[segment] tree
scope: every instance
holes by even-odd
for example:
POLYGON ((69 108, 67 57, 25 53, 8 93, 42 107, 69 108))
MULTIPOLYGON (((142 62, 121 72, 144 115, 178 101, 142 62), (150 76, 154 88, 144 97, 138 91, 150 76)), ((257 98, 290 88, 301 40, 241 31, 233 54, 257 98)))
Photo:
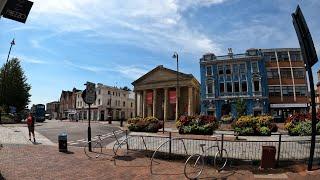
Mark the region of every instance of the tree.
POLYGON ((130 89, 126 86, 125 86, 121 89, 127 91, 131 91, 131 89, 130 89))
POLYGON ((31 88, 30 84, 27 83, 27 79, 21 66, 18 58, 12 58, 8 63, 3 65, 0 70, 0 86, 1 84, 0 93, 0 104, 4 106, 6 112, 7 110, 8 112, 9 106, 11 106, 15 107, 17 112, 23 111, 30 101, 29 99, 31 95, 30 96, 29 92, 31 88))
POLYGON ((246 114, 246 102, 242 99, 238 98, 236 102, 236 108, 238 117, 242 116, 246 114))

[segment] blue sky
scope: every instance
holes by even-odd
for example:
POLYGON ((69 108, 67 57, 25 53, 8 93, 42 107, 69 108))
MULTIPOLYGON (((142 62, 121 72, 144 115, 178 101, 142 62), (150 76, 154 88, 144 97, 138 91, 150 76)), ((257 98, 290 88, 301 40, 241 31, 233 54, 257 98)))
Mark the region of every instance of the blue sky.
MULTIPOLYGON (((316 0, 194 0, 65 0, 33 0, 34 4, 25 25, 5 18, 0 18, 0 63, 3 64, 6 58, 12 38, 16 38, 16 44, 13 48, 11 56, 21 59, 28 81, 32 85, 31 94, 31 104, 45 103, 59 99, 61 90, 70 90, 75 87, 83 90, 85 81, 90 81, 115 86, 128 86, 132 89, 131 82, 158 65, 162 64, 166 67, 174 69, 176 65, 172 57, 174 51, 178 51, 181 70, 186 73, 191 73, 200 81, 199 59, 203 53, 212 52, 219 56, 227 53, 227 48, 233 48, 233 53, 241 53, 252 47, 261 48, 300 47, 292 24, 291 14, 299 3, 301 7, 311 32, 318 54, 320 49, 320 23, 319 19, 320 1, 316 0)), ((318 62, 314 67, 314 72, 320 68, 318 62)))

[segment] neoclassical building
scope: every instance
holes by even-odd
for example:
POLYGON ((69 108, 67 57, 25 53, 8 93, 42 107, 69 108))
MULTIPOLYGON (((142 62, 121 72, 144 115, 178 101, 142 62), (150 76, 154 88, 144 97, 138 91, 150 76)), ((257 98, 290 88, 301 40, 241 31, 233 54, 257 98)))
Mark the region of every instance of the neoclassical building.
POLYGON ((199 114, 200 110, 200 84, 196 78, 191 74, 187 74, 179 72, 179 89, 178 93, 179 97, 177 102, 176 96, 177 78, 177 71, 172 70, 164 67, 161 65, 155 68, 133 82, 132 85, 134 86, 135 98, 135 115, 142 117, 152 116, 160 119, 169 120, 173 120, 183 114, 188 115, 192 115, 199 114), (179 108, 177 115, 177 108, 179 108))
MULTIPOLYGON (((118 120, 123 118, 126 119, 131 118, 135 116, 134 111, 134 94, 132 91, 121 88, 109 86, 98 83, 96 86, 96 92, 97 96, 96 101, 91 106, 91 120, 95 120, 104 121, 110 118, 113 120, 118 120)), ((78 119, 83 120, 83 119, 87 120, 89 116, 89 112, 88 105, 84 103, 81 95, 83 91, 79 91, 76 95, 76 105, 77 115, 76 113, 78 119)))

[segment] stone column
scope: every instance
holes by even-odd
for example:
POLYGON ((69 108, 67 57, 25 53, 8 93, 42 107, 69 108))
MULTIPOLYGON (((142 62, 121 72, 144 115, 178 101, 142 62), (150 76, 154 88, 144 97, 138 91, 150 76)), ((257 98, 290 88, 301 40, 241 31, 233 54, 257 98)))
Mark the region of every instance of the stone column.
POLYGON ((146 90, 143 90, 142 105, 142 115, 144 119, 146 116, 146 110, 147 106, 146 101, 146 90))
POLYGON ((153 89, 153 100, 152 98, 153 102, 153 117, 156 117, 156 96, 157 90, 155 89, 153 89))
POLYGON ((178 100, 180 100, 179 96, 180 92, 180 87, 178 88, 176 88, 176 112, 175 119, 176 121, 179 117, 178 118, 179 112, 180 106, 179 108, 180 103, 179 105, 180 101, 178 100))
POLYGON ((193 96, 192 91, 193 93, 193 88, 192 87, 188 87, 188 114, 189 116, 193 115, 194 111, 193 113, 193 96))
POLYGON ((134 94, 135 92, 135 103, 134 112, 134 116, 138 116, 138 106, 137 108, 138 101, 137 103, 138 99, 137 96, 138 98, 137 93, 139 92, 135 91, 134 94))
POLYGON ((164 88, 164 121, 167 121, 168 113, 168 108, 167 110, 168 106, 168 88, 164 88))

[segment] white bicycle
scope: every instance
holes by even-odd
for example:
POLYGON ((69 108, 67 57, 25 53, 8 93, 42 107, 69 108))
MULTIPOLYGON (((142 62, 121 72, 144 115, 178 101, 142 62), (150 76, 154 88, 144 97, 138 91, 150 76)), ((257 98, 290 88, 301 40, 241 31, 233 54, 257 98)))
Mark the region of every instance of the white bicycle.
POLYGON ((206 149, 203 148, 207 145, 205 144, 200 144, 199 146, 201 147, 202 153, 200 154, 194 154, 192 155, 186 160, 184 168, 184 172, 185 176, 189 179, 194 179, 198 178, 201 174, 204 168, 205 162, 209 162, 213 160, 214 167, 219 171, 220 171, 226 166, 228 159, 228 154, 226 150, 227 149, 220 149, 218 143, 216 143, 216 145, 211 146, 206 149), (210 152, 214 151, 213 150, 213 149, 217 149, 217 151, 214 156, 215 157, 210 156, 210 152))

